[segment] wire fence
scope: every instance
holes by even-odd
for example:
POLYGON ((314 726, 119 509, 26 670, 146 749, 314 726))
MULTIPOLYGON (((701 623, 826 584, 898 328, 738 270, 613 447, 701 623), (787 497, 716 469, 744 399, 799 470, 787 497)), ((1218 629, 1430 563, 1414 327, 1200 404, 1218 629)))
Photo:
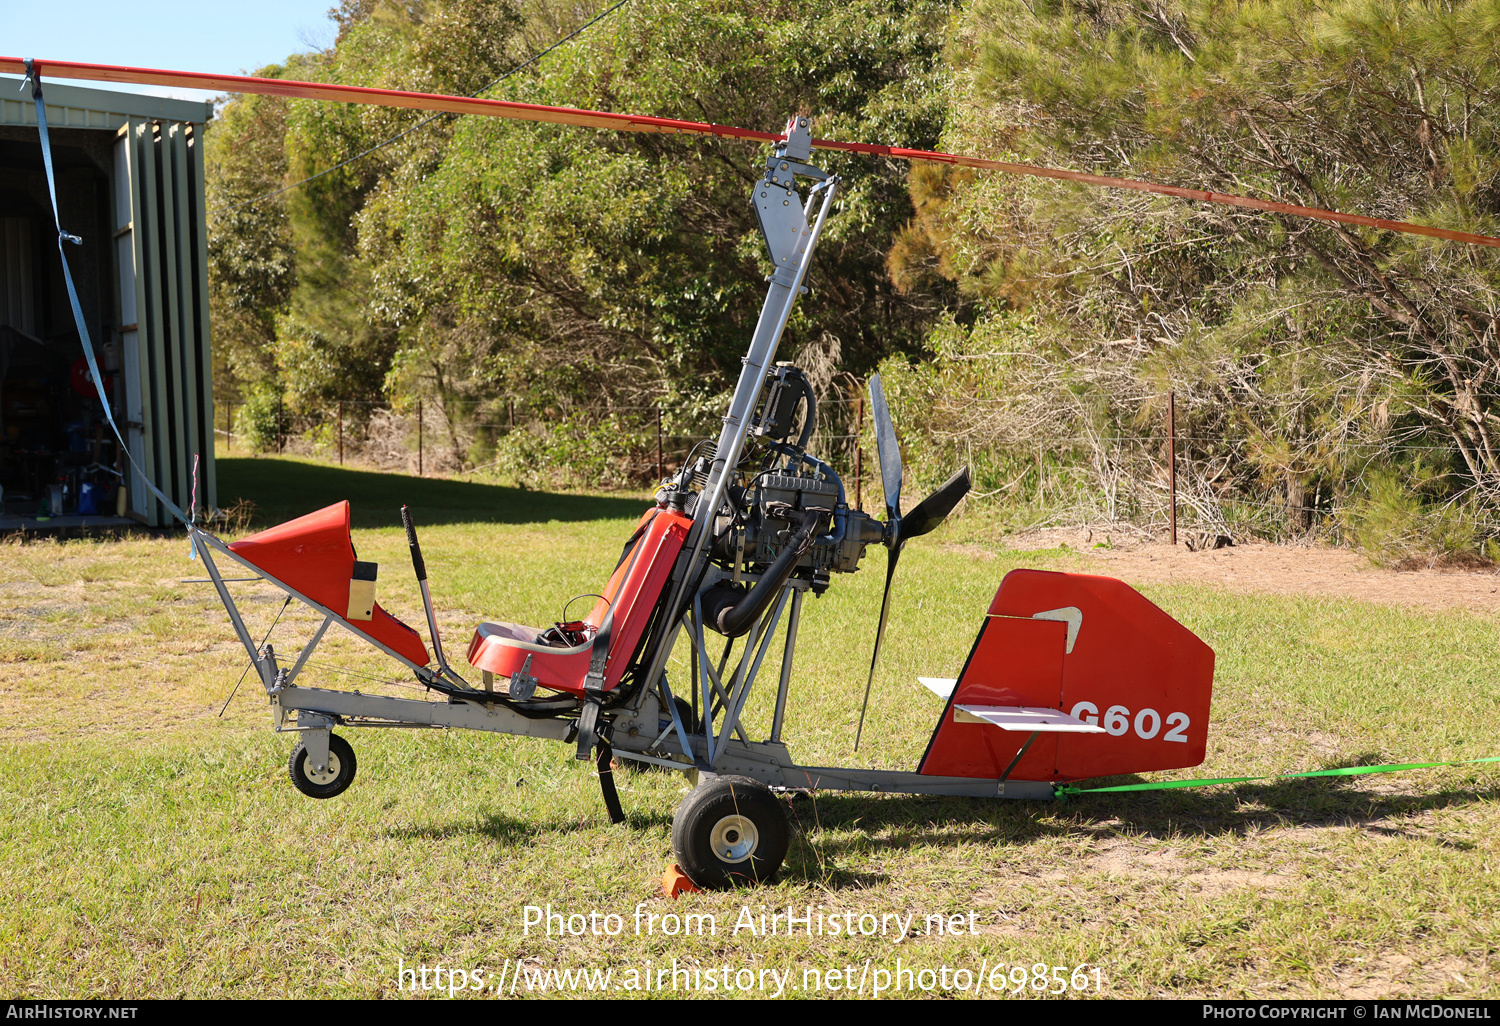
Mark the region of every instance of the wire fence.
MULTIPOLYGON (((1500 562, 1500 475, 1465 465, 1455 444, 1439 444, 1419 427, 1405 428, 1379 436, 1311 436, 1289 439, 1234 431, 1203 433, 1204 409, 1182 419, 1200 431, 1184 430, 1172 391, 1146 399, 1160 414, 1077 432, 1049 430, 1056 418, 1028 425, 1012 415, 1002 424, 980 424, 983 400, 952 398, 953 409, 936 402, 928 448, 981 467, 970 502, 992 502, 1013 529, 1057 527, 1123 528, 1138 535, 1215 547, 1229 540, 1354 542, 1398 561, 1435 554, 1461 562, 1473 555, 1500 562)), ((1208 415, 1208 422, 1226 424, 1226 418, 1208 415)))
MULTIPOLYGON (((1338 538, 1351 519, 1351 492, 1312 477, 1303 489, 1290 474, 1278 483, 1247 473, 1243 442, 1179 431, 1172 395, 1166 395, 1160 425, 1105 437, 1086 433, 988 443, 982 450, 956 438, 903 437, 907 458, 903 499, 907 508, 962 462, 976 470, 969 503, 1000 509, 1014 528, 1109 526, 1177 543, 1214 544, 1219 537, 1287 540, 1317 535, 1338 538)), ((722 425, 717 416, 688 417, 666 405, 613 406, 604 411, 532 405, 519 398, 478 401, 417 401, 405 406, 351 400, 295 409, 283 401, 245 413, 247 403, 221 402, 214 413, 220 451, 232 455, 260 452, 308 456, 344 465, 422 475, 485 475, 531 486, 648 487, 675 473, 701 444, 716 439, 722 425)), ((807 451, 830 463, 843 479, 850 505, 878 513, 884 504, 872 421, 864 396, 833 397, 818 402, 818 424, 807 451)), ((1500 516, 1486 515, 1484 504, 1452 505, 1422 514, 1481 537, 1500 537, 1500 516)), ((1372 464, 1396 451, 1452 451, 1411 438, 1369 446, 1372 464)), ((1365 450, 1349 442, 1342 458, 1357 465, 1365 450)))
MULTIPOLYGON (((662 405, 615 405, 603 411, 532 405, 521 399, 439 401, 419 400, 405 406, 351 400, 311 406, 277 401, 271 409, 242 402, 220 402, 215 409, 215 435, 228 456, 268 453, 308 456, 336 463, 419 475, 486 474, 501 476, 582 480, 599 486, 650 485, 676 472, 700 444, 716 440, 721 424, 716 417, 685 417, 662 405)), ((861 501, 871 483, 860 435, 867 418, 864 398, 819 400, 817 427, 807 450, 832 464, 845 480, 852 501, 861 501)))

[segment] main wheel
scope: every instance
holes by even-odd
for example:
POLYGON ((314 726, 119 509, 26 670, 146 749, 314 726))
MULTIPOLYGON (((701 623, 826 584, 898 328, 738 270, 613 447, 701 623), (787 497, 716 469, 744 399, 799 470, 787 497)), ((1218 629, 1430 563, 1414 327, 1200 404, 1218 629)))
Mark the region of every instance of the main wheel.
POLYGON ((680 803, 673 822, 672 843, 680 868, 700 887, 717 889, 769 881, 779 869, 788 849, 789 833, 786 817, 777 798, 763 784, 744 776, 716 777, 696 788, 680 803))
POLYGON ((354 781, 357 765, 353 749, 343 737, 330 734, 327 770, 321 773, 314 770, 305 745, 300 739, 289 757, 288 769, 292 781, 299 791, 312 798, 323 799, 334 797, 343 792, 354 781))

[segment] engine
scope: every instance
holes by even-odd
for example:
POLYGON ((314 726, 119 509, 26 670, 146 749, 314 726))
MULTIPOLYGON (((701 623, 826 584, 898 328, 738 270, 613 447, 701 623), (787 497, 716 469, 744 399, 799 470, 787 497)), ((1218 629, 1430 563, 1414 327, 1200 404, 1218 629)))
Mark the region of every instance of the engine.
MULTIPOLYGON (((714 518, 709 553, 719 579, 709 583, 702 594, 705 624, 731 637, 744 632, 788 578, 806 579, 816 595, 827 589, 831 573, 854 573, 869 544, 886 542, 886 524, 848 506, 843 481, 829 464, 805 451, 816 427, 817 399, 802 370, 784 363, 767 377, 760 408, 749 429, 749 441, 725 491, 725 499, 714 518)), ((693 513, 715 456, 711 450, 693 457, 657 494, 657 502, 693 513)))

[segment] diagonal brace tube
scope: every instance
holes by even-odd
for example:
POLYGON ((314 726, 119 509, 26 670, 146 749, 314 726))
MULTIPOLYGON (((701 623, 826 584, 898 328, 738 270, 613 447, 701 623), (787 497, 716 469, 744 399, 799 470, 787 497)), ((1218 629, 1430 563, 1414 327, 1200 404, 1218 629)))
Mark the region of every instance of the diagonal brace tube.
POLYGON ((769 647, 787 601, 789 590, 784 588, 774 609, 762 623, 758 649, 753 642, 747 646, 742 657, 738 676, 742 675, 732 706, 728 709, 715 746, 709 761, 715 766, 723 754, 732 728, 737 731, 739 727, 739 719, 769 647), (754 661, 746 674, 745 665, 751 654, 753 648, 755 652, 754 661))

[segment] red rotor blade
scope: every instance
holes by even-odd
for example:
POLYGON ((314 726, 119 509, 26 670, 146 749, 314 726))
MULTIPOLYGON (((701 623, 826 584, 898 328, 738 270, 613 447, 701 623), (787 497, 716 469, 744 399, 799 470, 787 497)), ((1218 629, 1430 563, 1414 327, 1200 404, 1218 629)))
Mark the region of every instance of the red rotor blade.
MULTIPOLYGON (((568 124, 615 130, 702 134, 774 143, 784 137, 775 133, 673 119, 619 114, 489 99, 325 83, 57 61, 32 60, 33 65, 44 79, 79 79, 188 88, 357 103, 463 114, 474 114, 545 123, 568 124)), ((0 73, 25 74, 25 60, 0 56, 0 73)))
POLYGON ((1202 202, 1215 203, 1382 229, 1492 247, 1500 247, 1500 238, 1328 210, 1222 193, 1022 164, 1009 163, 990 159, 880 145, 814 140, 815 147, 890 156, 907 160, 951 164, 1029 176, 1063 180, 1104 187, 1135 190, 1202 202))
MULTIPOLYGON (((617 130, 711 135, 760 142, 778 142, 783 136, 762 131, 674 119, 519 103, 508 101, 333 84, 35 59, 32 65, 46 77, 179 87, 360 103, 617 130)), ((1500 248, 1500 238, 1236 195, 939 152, 873 144, 814 139, 813 147, 917 161, 949 164, 1170 196, 1199 202, 1214 203, 1500 248)), ((25 74, 25 60, 0 56, 0 73, 25 74)))

